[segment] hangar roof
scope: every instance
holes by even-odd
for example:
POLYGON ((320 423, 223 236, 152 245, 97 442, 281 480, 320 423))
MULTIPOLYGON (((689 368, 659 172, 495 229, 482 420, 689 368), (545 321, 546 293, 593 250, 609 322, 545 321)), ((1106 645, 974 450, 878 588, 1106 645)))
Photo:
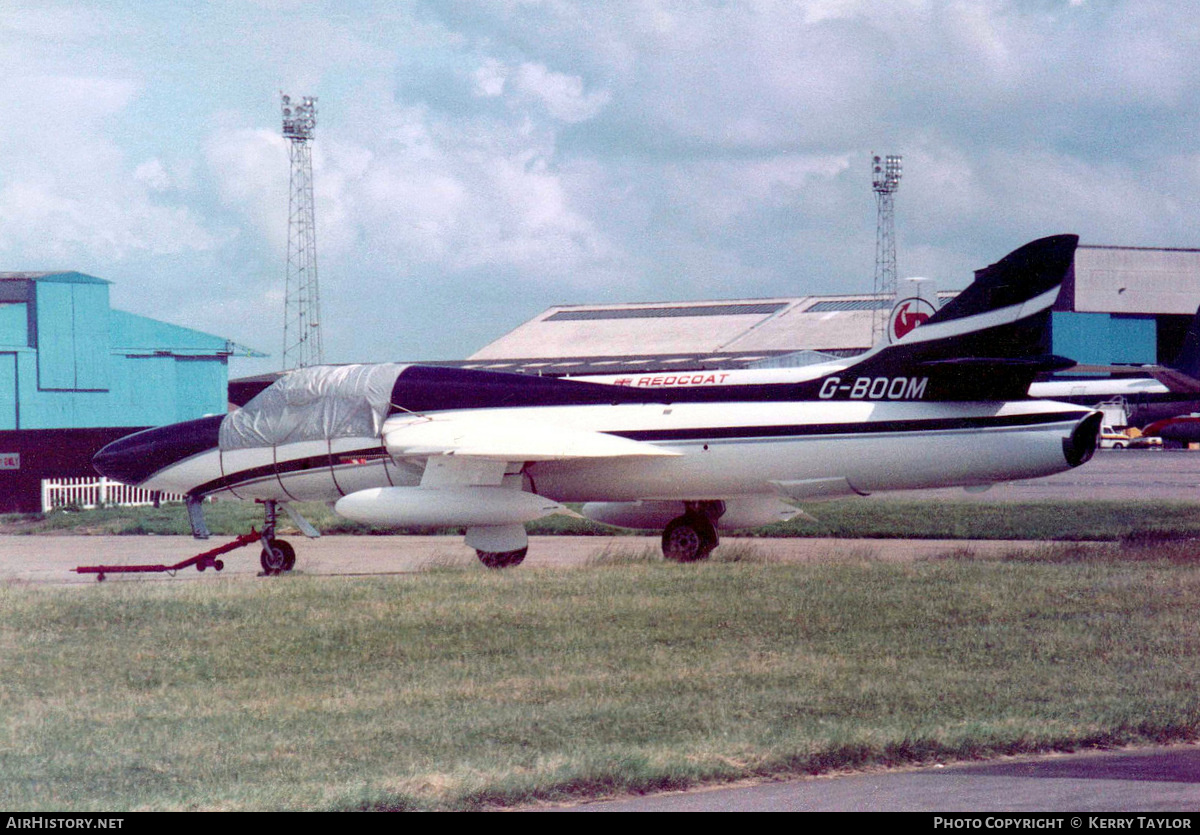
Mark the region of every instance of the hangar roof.
POLYGON ((870 295, 842 295, 697 302, 555 306, 471 355, 470 361, 552 357, 620 357, 674 354, 711 354, 808 350, 866 350, 869 346, 873 311, 891 305, 870 295))
POLYGON ((0 281, 47 281, 57 283, 96 284, 112 284, 109 281, 74 271, 50 271, 48 272, 0 272, 0 281))
POLYGON ((112 282, 89 275, 72 271, 62 272, 0 272, 0 303, 26 302, 32 297, 34 284, 65 284, 108 285, 112 282))
MULTIPOLYGON (((870 294, 659 303, 554 306, 468 357, 468 362, 560 358, 604 358, 761 353, 778 353, 810 350, 845 355, 868 350, 871 340, 873 311, 892 304, 870 294)), ((1122 315, 1194 315, 1200 295, 1200 249, 1081 245, 1077 248, 1073 273, 1060 300, 1059 310, 1122 315)), ((955 293, 938 292, 943 301, 955 293)))

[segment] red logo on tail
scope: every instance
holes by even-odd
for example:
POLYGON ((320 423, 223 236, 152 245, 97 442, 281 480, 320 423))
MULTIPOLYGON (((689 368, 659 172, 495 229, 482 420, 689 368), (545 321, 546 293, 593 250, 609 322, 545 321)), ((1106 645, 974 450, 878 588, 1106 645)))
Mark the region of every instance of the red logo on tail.
POLYGON ((899 302, 893 310, 890 317, 888 331, 889 342, 895 342, 929 319, 935 311, 930 303, 920 298, 910 298, 899 302))

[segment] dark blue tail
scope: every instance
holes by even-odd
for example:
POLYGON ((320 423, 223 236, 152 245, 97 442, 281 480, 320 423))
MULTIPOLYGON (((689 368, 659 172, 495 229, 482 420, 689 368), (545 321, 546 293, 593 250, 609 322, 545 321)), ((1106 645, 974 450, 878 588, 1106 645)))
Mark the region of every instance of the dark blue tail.
POLYGON ((986 400, 1023 398, 1036 374, 1071 368, 1074 361, 1051 354, 1050 316, 1059 291, 1072 269, 1078 236, 1060 235, 1030 242, 989 267, 976 271, 974 282, 922 324, 895 343, 869 354, 851 369, 859 376, 887 377, 920 375, 928 380, 922 400, 986 400))

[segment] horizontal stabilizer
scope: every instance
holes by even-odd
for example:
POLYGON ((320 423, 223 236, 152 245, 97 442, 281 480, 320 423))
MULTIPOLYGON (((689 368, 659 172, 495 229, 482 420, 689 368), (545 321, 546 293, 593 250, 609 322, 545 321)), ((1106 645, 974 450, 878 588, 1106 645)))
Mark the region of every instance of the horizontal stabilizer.
POLYGON ((991 368, 1004 368, 1035 372, 1054 372, 1076 368, 1076 363, 1071 359, 1056 355, 1043 355, 1030 357, 966 357, 929 360, 919 363, 922 368, 931 368, 941 366, 954 366, 960 368, 975 366, 991 368))
POLYGON ((1200 394, 1200 379, 1173 367, 1154 364, 1129 364, 1076 364, 1069 369, 1073 374, 1112 375, 1134 378, 1129 375, 1143 375, 1159 382, 1171 392, 1177 394, 1200 394))
POLYGON ((508 462, 566 460, 584 458, 673 457, 680 454, 653 445, 608 434, 534 421, 519 417, 500 417, 495 414, 481 415, 468 413, 424 418, 406 416, 400 420, 390 419, 384 430, 384 442, 389 453, 396 458, 411 458, 452 455, 508 462))

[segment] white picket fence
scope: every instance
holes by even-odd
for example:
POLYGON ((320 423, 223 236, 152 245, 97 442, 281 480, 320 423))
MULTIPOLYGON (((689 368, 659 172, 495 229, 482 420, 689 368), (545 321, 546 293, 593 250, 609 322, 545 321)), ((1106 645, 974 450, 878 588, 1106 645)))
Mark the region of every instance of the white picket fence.
POLYGON ((185 500, 182 494, 165 493, 134 487, 103 477, 80 477, 76 478, 46 479, 41 481, 42 503, 42 512, 48 512, 56 508, 67 507, 90 508, 115 505, 128 506, 145 506, 155 504, 156 499, 163 502, 185 500))

